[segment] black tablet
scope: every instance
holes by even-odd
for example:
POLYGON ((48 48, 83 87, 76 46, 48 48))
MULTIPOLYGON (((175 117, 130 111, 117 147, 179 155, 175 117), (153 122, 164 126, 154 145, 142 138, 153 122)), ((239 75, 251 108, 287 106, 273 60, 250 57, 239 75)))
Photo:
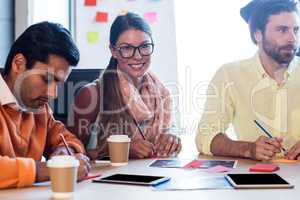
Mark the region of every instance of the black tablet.
POLYGON ((133 184, 136 185, 156 185, 163 182, 170 180, 170 178, 169 177, 157 176, 142 175, 128 174, 115 174, 110 176, 109 176, 98 179, 93 180, 93 182, 112 183, 133 184))
POLYGON ((106 161, 110 161, 110 157, 108 156, 104 156, 99 158, 96 160, 106 161))
POLYGON ((277 174, 273 173, 252 173, 248 174, 228 174, 225 176, 226 178, 231 184, 234 188, 293 188, 294 186, 290 184, 285 180, 277 174))

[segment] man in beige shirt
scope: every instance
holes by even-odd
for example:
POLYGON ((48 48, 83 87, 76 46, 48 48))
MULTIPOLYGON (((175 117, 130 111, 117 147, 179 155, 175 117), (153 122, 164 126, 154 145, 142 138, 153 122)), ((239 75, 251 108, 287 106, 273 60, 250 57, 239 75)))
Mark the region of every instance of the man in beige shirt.
POLYGON ((296 2, 291 0, 254 0, 241 9, 241 16, 249 25, 252 40, 258 47, 258 51, 256 55, 249 59, 231 63, 224 65, 217 71, 208 88, 204 114, 199 124, 196 140, 197 148, 201 153, 225 156, 232 156, 248 158, 256 160, 270 160, 280 153, 284 153, 282 149, 286 149, 285 157, 289 159, 300 159, 300 95, 299 91, 300 87, 300 59, 295 56, 299 45, 299 30, 300 20, 299 13, 296 2), (228 137, 225 133, 230 123, 233 125, 237 140, 228 137), (272 134, 272 138, 268 137, 264 132, 255 125, 254 120, 256 120, 266 129, 272 134))

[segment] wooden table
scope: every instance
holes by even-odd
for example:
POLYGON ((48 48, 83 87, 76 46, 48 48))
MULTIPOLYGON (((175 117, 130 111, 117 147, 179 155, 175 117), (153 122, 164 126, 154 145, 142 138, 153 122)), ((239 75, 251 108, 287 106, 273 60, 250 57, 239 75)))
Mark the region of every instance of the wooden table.
MULTIPOLYGON (((153 191, 151 187, 113 184, 93 183, 90 180, 84 181, 78 184, 75 192, 74 199, 93 200, 93 199, 126 200, 184 200, 193 199, 206 200, 210 199, 231 200, 254 200, 261 199, 276 200, 280 199, 299 200, 300 196, 300 164, 291 164, 289 165, 280 165, 279 174, 292 184, 295 185, 295 189, 259 189, 237 190, 233 189, 213 190, 200 190, 178 191, 153 191)), ((127 166, 115 168, 109 166, 97 165, 93 166, 93 173, 103 173, 103 175, 108 175, 115 172, 130 173, 155 175, 178 176, 205 176, 208 174, 204 170, 196 169, 195 170, 158 168, 147 167, 152 160, 137 160, 133 161, 130 161, 127 166)), ((5 200, 12 199, 16 200, 21 199, 35 200, 46 199, 51 199, 51 194, 50 183, 46 182, 29 188, 18 189, 0 190, 0 199, 5 200)), ((253 161, 240 159, 236 168, 231 172, 248 172, 248 168, 256 163, 253 161)), ((200 159, 218 159, 218 157, 209 157, 201 156, 200 159)), ((223 159, 231 159, 229 158, 220 158, 223 159)))

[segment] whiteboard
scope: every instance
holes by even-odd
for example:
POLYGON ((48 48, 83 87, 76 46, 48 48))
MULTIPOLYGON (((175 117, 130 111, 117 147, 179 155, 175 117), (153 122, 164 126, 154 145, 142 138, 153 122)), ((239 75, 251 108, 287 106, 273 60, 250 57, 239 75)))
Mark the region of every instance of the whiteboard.
POLYGON ((173 0, 97 0, 97 6, 85 6, 85 0, 76 0, 75 5, 75 34, 76 42, 79 48, 81 56, 78 68, 97 68, 102 69, 107 67, 109 60, 111 56, 109 48, 109 33, 112 22, 118 15, 125 11, 134 12, 144 18, 146 12, 156 12, 157 16, 157 21, 149 24, 152 30, 155 47, 150 68, 161 80, 167 84, 175 84, 177 81, 177 66, 176 43, 174 11, 174 4, 173 0), (100 23, 96 21, 96 12, 108 12, 108 19, 107 23, 100 23), (93 43, 88 42, 87 35, 90 32, 96 32, 100 34, 97 42, 93 43))

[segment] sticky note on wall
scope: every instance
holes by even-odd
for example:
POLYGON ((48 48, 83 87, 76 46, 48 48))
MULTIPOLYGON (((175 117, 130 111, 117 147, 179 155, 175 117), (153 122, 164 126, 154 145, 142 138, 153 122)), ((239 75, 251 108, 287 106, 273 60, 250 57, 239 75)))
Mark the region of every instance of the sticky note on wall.
POLYGON ((97 12, 96 15, 96 21, 102 23, 106 23, 108 20, 108 13, 106 12, 97 12))
POLYGON ((157 20, 158 16, 156 12, 148 12, 144 14, 144 19, 149 23, 153 23, 157 22, 158 18, 157 20))
POLYGON ((96 6, 97 2, 97 0, 85 0, 85 4, 83 5, 88 6, 96 6))
POLYGON ((119 15, 126 15, 128 12, 128 10, 123 9, 119 11, 119 15))
POLYGON ((99 42, 100 40, 100 36, 99 32, 93 31, 89 31, 91 32, 87 32, 87 42, 90 44, 94 44, 99 42))

